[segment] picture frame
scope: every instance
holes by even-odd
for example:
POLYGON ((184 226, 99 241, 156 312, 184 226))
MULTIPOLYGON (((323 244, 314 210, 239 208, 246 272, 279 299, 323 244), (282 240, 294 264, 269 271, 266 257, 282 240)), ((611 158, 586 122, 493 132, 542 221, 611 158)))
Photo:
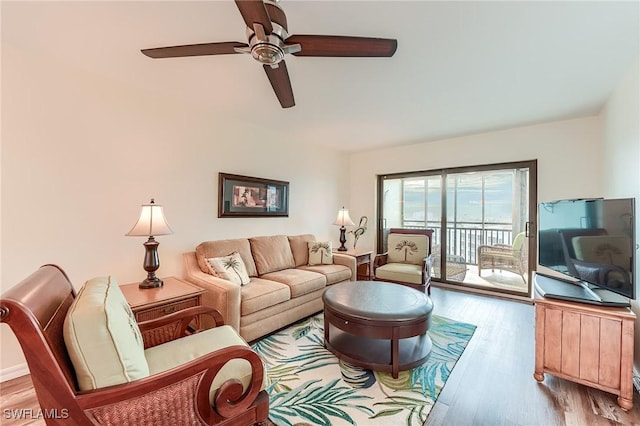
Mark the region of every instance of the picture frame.
POLYGON ((231 174, 219 172, 218 202, 218 217, 222 218, 227 217, 288 217, 289 191, 289 182, 277 180, 231 174))

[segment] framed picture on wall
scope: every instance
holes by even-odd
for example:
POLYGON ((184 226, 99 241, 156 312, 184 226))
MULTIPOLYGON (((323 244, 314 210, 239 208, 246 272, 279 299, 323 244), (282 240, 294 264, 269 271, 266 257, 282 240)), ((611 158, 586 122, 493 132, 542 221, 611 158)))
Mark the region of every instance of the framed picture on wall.
POLYGON ((218 217, 288 217, 289 182, 245 176, 223 173, 219 173, 218 210, 218 217))

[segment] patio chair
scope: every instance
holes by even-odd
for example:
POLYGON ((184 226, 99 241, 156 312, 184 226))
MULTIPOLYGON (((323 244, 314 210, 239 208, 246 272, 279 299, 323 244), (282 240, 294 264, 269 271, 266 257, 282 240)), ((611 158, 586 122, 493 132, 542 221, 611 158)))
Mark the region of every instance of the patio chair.
POLYGON ((387 252, 376 255, 374 259, 373 272, 374 280, 393 282, 414 288, 420 291, 430 293, 432 257, 432 230, 418 229, 391 228, 387 237, 387 252))
POLYGON ((0 300, 0 321, 9 325, 19 341, 27 362, 38 401, 48 425, 64 424, 85 425, 107 424, 114 425, 196 425, 203 424, 248 425, 266 421, 268 414, 268 396, 263 387, 264 367, 259 357, 237 334, 231 327, 220 324, 221 316, 216 311, 201 305, 138 324, 114 280, 89 280, 77 294, 64 272, 55 265, 45 265, 3 294, 0 300), (196 315, 209 314, 217 320, 215 328, 190 334, 188 325, 196 315), (77 302, 104 300, 104 310, 77 302), (144 350, 143 344, 150 335, 157 345, 144 350), (94 320, 87 320, 86 315, 93 316, 94 320), (106 318, 103 325, 98 318, 106 318))
POLYGON ((484 245, 479 245, 477 249, 478 261, 478 275, 480 276, 483 269, 491 269, 493 272, 496 269, 513 272, 521 276, 521 277, 526 284, 525 275, 527 271, 528 260, 527 251, 526 236, 524 232, 520 232, 514 239, 511 245, 504 244, 484 245))

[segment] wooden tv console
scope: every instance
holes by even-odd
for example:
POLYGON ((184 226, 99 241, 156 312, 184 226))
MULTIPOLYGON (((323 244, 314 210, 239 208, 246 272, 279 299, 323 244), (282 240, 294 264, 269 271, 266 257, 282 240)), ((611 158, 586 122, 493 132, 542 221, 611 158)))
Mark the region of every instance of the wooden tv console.
POLYGON ((534 299, 536 320, 535 339, 535 367, 534 378, 538 381, 543 381, 545 373, 618 395, 617 402, 622 409, 629 410, 633 408, 633 363, 635 314, 628 308, 616 307, 608 307, 541 297, 537 292, 534 299))

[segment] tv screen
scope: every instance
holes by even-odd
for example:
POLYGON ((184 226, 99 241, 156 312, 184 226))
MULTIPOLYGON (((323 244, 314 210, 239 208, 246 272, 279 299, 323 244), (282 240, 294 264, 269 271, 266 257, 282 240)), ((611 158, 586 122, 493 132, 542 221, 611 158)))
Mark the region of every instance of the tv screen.
POLYGON ((590 199, 553 201, 539 204, 539 225, 538 229, 539 245, 539 264, 562 274, 576 279, 592 288, 599 288, 609 290, 630 299, 635 299, 634 270, 635 245, 634 236, 634 198, 624 199, 590 199))

